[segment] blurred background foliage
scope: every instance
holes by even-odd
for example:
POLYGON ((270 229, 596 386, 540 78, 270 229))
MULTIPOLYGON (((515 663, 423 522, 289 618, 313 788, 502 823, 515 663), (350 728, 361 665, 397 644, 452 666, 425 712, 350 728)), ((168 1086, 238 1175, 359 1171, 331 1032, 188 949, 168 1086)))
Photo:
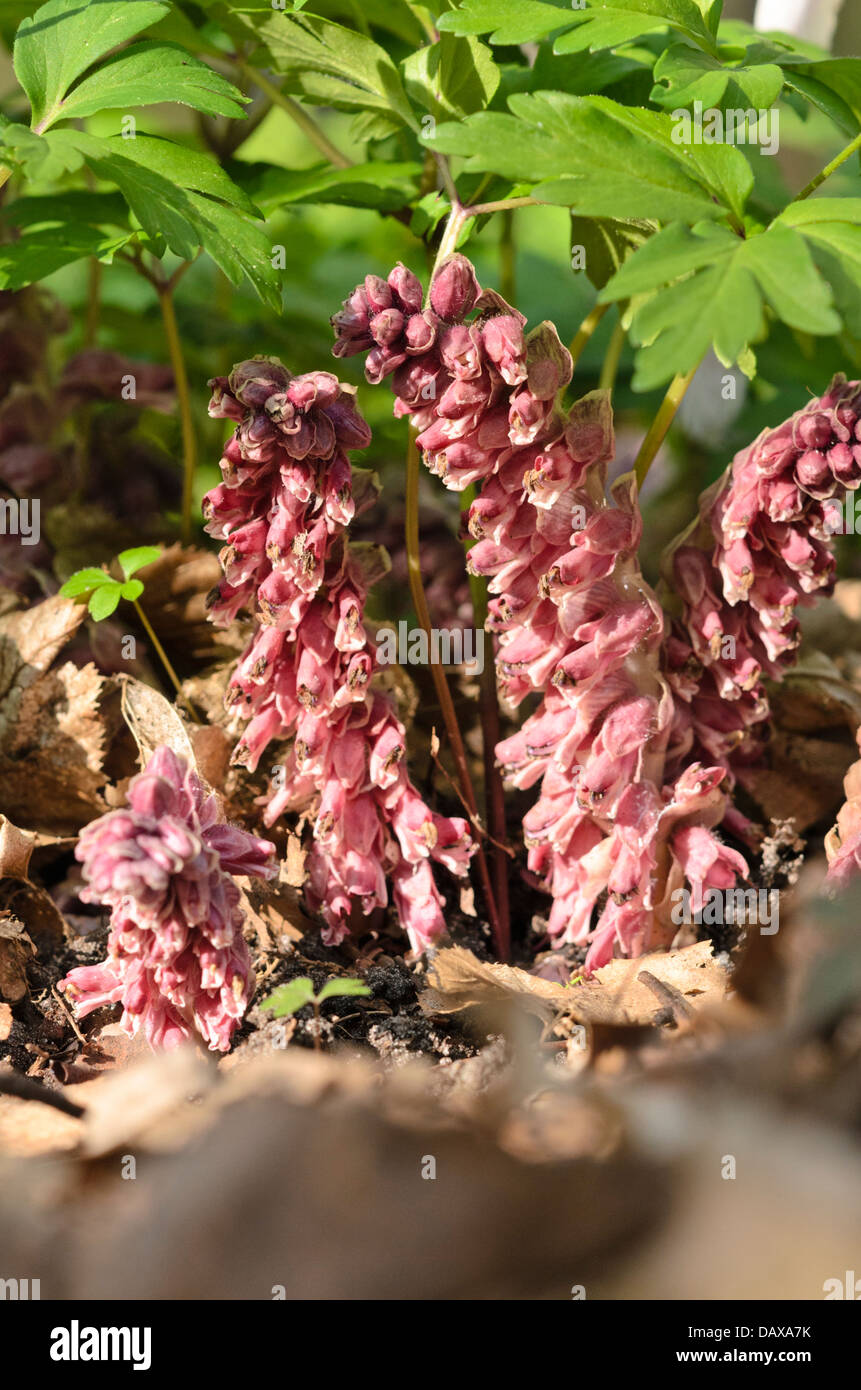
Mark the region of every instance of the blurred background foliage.
MULTIPOLYGON (((207 255, 197 259, 176 291, 176 311, 191 387, 199 453, 195 503, 216 482, 224 422, 207 419, 208 379, 254 354, 276 354, 294 371, 333 366, 329 318, 357 282, 370 272, 384 276, 398 259, 427 279, 429 247, 399 216, 347 204, 284 201, 304 171, 321 169, 321 154, 288 112, 268 103, 252 83, 239 83, 252 97, 245 122, 203 117, 181 106, 152 106, 136 111, 137 128, 218 157, 267 213, 266 237, 286 250, 281 314, 262 304, 248 284, 233 286, 207 255)), ((757 350, 758 374, 751 384, 734 368, 742 407, 726 410, 713 372, 700 390, 697 382, 647 482, 644 568, 654 578, 660 549, 692 516, 697 495, 764 426, 776 423, 824 389, 835 370, 857 375, 859 343, 845 336, 815 339, 777 323, 757 350)), ((531 325, 550 317, 568 342, 596 301, 587 275, 570 270, 570 216, 567 208, 542 206, 488 219, 468 244, 482 283, 511 295, 531 325)), ((48 276, 43 285, 65 308, 65 328, 50 341, 54 370, 80 349, 94 346, 155 363, 168 362, 163 325, 155 289, 119 259, 107 267, 79 261, 48 276)), ((804 118, 782 103, 779 154, 772 159, 747 149, 756 173, 757 206, 778 208, 847 143, 843 132, 812 107, 804 118)), ((406 440, 405 424, 392 420, 390 392, 366 385, 358 357, 338 363, 339 374, 358 388, 359 404, 375 432, 367 459, 381 474, 385 493, 371 523, 386 530, 386 515, 398 515, 406 440)), ((398 62, 427 39, 427 12, 399 0, 316 0, 303 11, 333 18, 375 39, 398 62)), ((318 128, 352 161, 415 162, 423 153, 411 133, 366 125, 373 138, 367 140, 354 114, 314 105, 318 128)), ((664 390, 637 394, 631 386, 633 351, 625 344, 614 392, 621 468, 630 466, 664 390)), ((230 47, 209 5, 182 2, 153 34, 200 44, 201 56, 236 82, 236 68, 214 56, 230 47)), ((528 58, 540 66, 543 86, 577 91, 580 56, 557 57, 543 44, 520 49, 493 48, 504 78, 492 106, 500 108, 528 58)), ((22 101, 11 64, 11 46, 18 23, 39 7, 24 0, 0 0, 0 105, 15 119, 22 101)), ((608 312, 580 360, 573 387, 578 395, 596 387, 618 313, 608 312)), ((136 423, 140 437, 179 460, 180 426, 175 414, 143 408, 136 423)), ((460 499, 423 476, 423 499, 457 531, 460 499)), ((861 51, 861 9, 848 3, 842 16, 835 53, 861 51)), ((858 161, 851 161, 829 180, 828 194, 848 196, 858 191, 858 161)), ((117 134, 119 112, 106 112, 84 122, 93 134, 117 134)), ((391 593, 377 597, 389 617, 410 616, 408 594, 399 588, 393 612, 391 593)), ((163 534, 135 538, 169 540, 178 527, 178 503, 166 503, 163 534)), ((753 1, 727 0, 724 17, 752 19, 753 1)), ((377 185, 369 188, 368 201, 396 208, 400 196, 377 185)), ((861 563, 850 538, 840 559, 844 572, 861 574, 861 563)), ((636 72, 609 90, 621 100, 636 100, 636 72)), ((79 564, 104 561, 97 534, 79 564)), ((168 252, 164 264, 168 271, 180 263, 168 252)))

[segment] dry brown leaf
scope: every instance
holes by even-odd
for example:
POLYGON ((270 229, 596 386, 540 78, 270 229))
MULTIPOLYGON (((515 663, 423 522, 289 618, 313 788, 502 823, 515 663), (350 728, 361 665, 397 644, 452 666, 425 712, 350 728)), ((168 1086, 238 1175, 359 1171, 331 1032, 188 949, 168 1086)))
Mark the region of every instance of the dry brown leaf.
POLYGON ((56 595, 27 609, 14 611, 0 619, 0 705, 4 705, 9 696, 33 680, 38 673, 46 671, 63 646, 69 641, 86 616, 86 607, 56 595))
POLYGON ((188 730, 177 710, 160 692, 130 676, 121 677, 122 693, 122 713, 140 751, 142 764, 146 764, 157 747, 166 745, 193 768, 197 766, 188 730))
POLYGON ((130 1065, 110 1069, 96 1079, 64 1088, 67 1098, 85 1107, 85 1126, 82 1138, 82 1151, 91 1157, 145 1142, 154 1125, 171 1112, 187 1110, 190 1097, 204 1093, 213 1084, 216 1074, 211 1057, 205 1059, 193 1046, 184 1046, 167 1053, 153 1054, 148 1050, 130 1065))
POLYGON ((282 871, 285 883, 293 888, 299 888, 304 885, 306 877, 306 869, 305 864, 307 852, 303 849, 300 835, 290 832, 287 840, 285 869, 282 871))
POLYGON ((25 834, 6 817, 0 814, 0 910, 7 909, 20 919, 40 950, 49 951, 63 942, 65 932, 63 918, 49 894, 42 888, 32 883, 28 877, 29 862, 38 837, 25 834))
POLYGON ((861 695, 843 676, 838 666, 820 650, 806 650, 803 660, 771 692, 772 728, 765 761, 740 773, 740 781, 760 807, 766 820, 791 821, 798 833, 834 813, 840 803, 842 779, 853 754, 853 736, 861 721, 861 695))
POLYGON ((208 618, 205 597, 223 576, 216 553, 176 543, 163 551, 157 560, 138 572, 146 588, 146 614, 170 655, 175 651, 184 662, 207 663, 224 657, 226 652, 237 650, 237 635, 232 631, 215 628, 208 618))
POLYGON ((78 1145, 83 1129, 83 1120, 62 1113, 56 1109, 0 1093, 0 1156, 10 1155, 20 1159, 30 1160, 39 1155, 52 1154, 74 1149, 78 1145))
POLYGON ((473 1127, 441 1104, 424 1069, 405 1067, 388 1076, 369 1066, 289 1048, 226 1074, 207 1090, 205 1077, 171 1077, 173 1058, 162 1056, 138 1076, 120 1072, 82 1088, 86 1153, 117 1156, 85 1171, 82 1157, 39 1165, 7 1162, 0 1170, 0 1248, 56 1297, 182 1298, 269 1297, 282 1284, 288 1297, 337 1299, 361 1292, 375 1300, 542 1296, 552 1289, 568 1297, 571 1283, 601 1269, 660 1220, 670 1196, 668 1165, 617 1148, 605 1153, 613 1125, 596 1126, 577 1100, 569 1123, 558 1113, 551 1120, 563 1156, 535 1165, 529 1136, 520 1144, 531 1156, 527 1162, 503 1148, 485 1124, 473 1127), (117 1158, 137 1156, 133 1200, 117 1200, 117 1158), (52 1196, 35 1193, 42 1173, 66 1176, 52 1196), (421 1181, 428 1155, 434 1158, 441 1181, 421 1181), (587 1147, 593 1132, 605 1156, 596 1164, 587 1147), (95 1096, 101 1092, 105 1129, 95 1111, 95 1096), (584 1133, 584 1145, 571 1142, 574 1126, 584 1133), (152 1107, 146 1123, 137 1105, 152 1107))
POLYGON ((561 1014, 578 1023, 650 1023, 660 1006, 653 992, 636 978, 644 970, 680 991, 695 1007, 706 1000, 722 998, 726 988, 726 974, 714 959, 710 942, 700 942, 681 950, 647 955, 633 960, 615 960, 598 970, 590 980, 578 985, 563 985, 531 975, 518 967, 480 962, 470 951, 458 946, 438 952, 428 971, 429 986, 420 997, 422 1009, 428 1015, 453 1013, 472 1006, 514 1002, 545 1020, 561 1014))
POLYGON ((30 858, 36 841, 34 837, 22 831, 4 815, 0 814, 0 879, 6 877, 27 878, 30 858))
POLYGON ((0 735, 0 774, 4 811, 21 826, 45 828, 60 834, 76 831, 107 808, 103 790, 108 777, 103 767, 106 750, 115 727, 114 717, 107 715, 103 703, 115 687, 91 665, 80 668, 68 662, 61 667, 41 674, 16 693, 14 721, 0 735))
POLYGON ((101 770, 106 740, 105 722, 98 703, 109 686, 92 666, 82 670, 68 662, 58 670, 49 669, 53 660, 77 629, 87 613, 85 607, 55 596, 23 612, 17 611, 0 618, 0 776, 4 811, 21 826, 49 828, 61 832, 75 831, 106 807, 100 792, 106 779, 101 770))
POLYGON ((21 921, 7 912, 1 912, 0 917, 0 995, 11 1003, 16 1003, 27 994, 27 963, 35 953, 35 948, 21 921))
POLYGON ((279 937, 285 936, 292 941, 300 940, 309 926, 308 918, 302 912, 300 896, 295 887, 282 880, 270 884, 248 878, 240 889, 242 910, 247 928, 255 931, 264 950, 274 950, 279 937))
POLYGON ((761 809, 765 820, 791 821, 796 832, 802 833, 817 822, 834 814, 842 799, 842 779, 853 756, 850 742, 836 743, 826 738, 814 738, 775 727, 769 746, 768 765, 741 770, 739 780, 761 809))
POLYGON ((193 748, 199 774, 210 785, 223 793, 234 745, 234 741, 229 738, 222 727, 210 724, 188 726, 188 732, 193 748))

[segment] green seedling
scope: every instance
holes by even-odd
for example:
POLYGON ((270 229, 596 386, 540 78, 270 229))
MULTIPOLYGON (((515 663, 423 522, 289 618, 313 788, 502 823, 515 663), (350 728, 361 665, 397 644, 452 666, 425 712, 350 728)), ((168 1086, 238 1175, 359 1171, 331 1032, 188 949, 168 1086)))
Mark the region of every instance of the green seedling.
POLYGON ((277 989, 261 1003, 260 1007, 271 1012, 275 1018, 290 1016, 308 1004, 312 1005, 315 1020, 314 1047, 320 1050, 320 1005, 329 998, 371 996, 372 990, 356 978, 331 979, 316 994, 312 980, 308 977, 299 977, 277 989))
POLYGON ((153 563, 162 554, 159 546, 141 546, 122 551, 116 558, 123 575, 123 580, 116 579, 103 568, 89 567, 76 572, 61 586, 60 593, 63 597, 86 602, 88 611, 95 622, 102 621, 113 614, 122 599, 132 603, 149 638, 178 694, 195 720, 200 723, 196 710, 183 691, 178 677, 163 647, 139 602, 140 597, 144 592, 144 583, 138 578, 132 578, 137 571, 153 563))

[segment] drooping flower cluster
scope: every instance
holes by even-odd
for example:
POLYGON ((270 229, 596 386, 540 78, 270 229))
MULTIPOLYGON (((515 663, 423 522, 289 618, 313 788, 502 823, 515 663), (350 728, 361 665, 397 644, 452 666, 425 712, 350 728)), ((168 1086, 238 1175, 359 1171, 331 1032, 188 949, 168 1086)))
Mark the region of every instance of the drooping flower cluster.
POLYGON ((737 457, 723 478, 702 496, 700 528, 672 552, 669 579, 684 601, 684 612, 667 647, 668 675, 678 699, 678 743, 683 750, 704 749, 712 759, 734 769, 760 753, 764 722, 770 713, 762 677, 779 678, 794 661, 799 640, 798 605, 808 606, 830 591, 834 580, 833 534, 843 529, 843 498, 861 484, 861 382, 849 383, 840 375, 821 398, 813 401, 778 428, 766 431, 737 457))
POLYGON ((272 877, 274 846, 220 820, 217 798, 204 787, 194 770, 167 747, 160 747, 128 788, 128 809, 112 811, 85 827, 75 851, 88 885, 81 897, 112 909, 108 958, 100 965, 74 968, 60 985, 81 1017, 106 1004, 122 1003, 124 1028, 132 1037, 142 1028, 150 1045, 170 1048, 190 1037, 202 1038, 212 1050, 226 1051, 255 987, 250 957, 243 935, 240 893, 233 876, 272 877))
POLYGON ((523 317, 494 292, 481 292, 470 262, 456 254, 438 269, 423 310, 420 282, 400 265, 384 281, 369 275, 334 318, 337 356, 368 350, 367 375, 371 383, 391 374, 396 416, 409 415, 427 464, 453 490, 480 483, 467 523, 477 543, 469 553, 470 569, 489 578, 489 626, 497 637, 500 681, 515 705, 531 692, 544 694, 542 705, 513 737, 498 745, 497 755, 511 781, 524 788, 541 782, 540 798, 524 819, 530 866, 554 896, 549 932, 559 941, 592 940, 587 962, 592 968, 611 957, 615 945, 632 954, 672 938, 666 906, 670 892, 688 881, 694 890, 730 886, 745 862, 712 834, 724 812, 723 769, 693 765, 665 784, 664 767, 673 719, 673 698, 660 668, 664 621, 661 608, 639 571, 636 555, 642 527, 633 484, 625 478, 606 496, 606 465, 614 452, 611 414, 606 393, 593 393, 566 414, 558 400, 571 375, 571 357, 548 322, 525 335, 523 317))
POLYGON ((386 558, 377 546, 348 545, 345 532, 355 515, 375 501, 374 475, 351 467, 346 451, 367 446, 371 432, 355 408, 351 390, 326 371, 294 377, 276 360, 255 359, 235 367, 229 379, 216 379, 209 413, 236 421, 237 427, 224 452, 221 483, 203 502, 209 532, 227 541, 220 555, 226 577, 211 597, 211 617, 226 624, 244 607, 255 615, 255 632, 231 680, 229 702, 248 723, 234 757, 253 770, 272 740, 292 740, 264 818, 271 825, 287 809, 315 811, 309 862, 309 905, 323 914, 325 939, 334 945, 348 935, 354 905, 365 914, 388 903, 387 877, 391 879, 395 902, 414 949, 422 949, 444 932, 443 900, 433 878, 431 859, 464 874, 472 848, 466 821, 438 816, 427 807, 411 783, 406 768, 406 737, 390 697, 372 684, 378 659, 363 622, 368 587, 385 568, 386 558))

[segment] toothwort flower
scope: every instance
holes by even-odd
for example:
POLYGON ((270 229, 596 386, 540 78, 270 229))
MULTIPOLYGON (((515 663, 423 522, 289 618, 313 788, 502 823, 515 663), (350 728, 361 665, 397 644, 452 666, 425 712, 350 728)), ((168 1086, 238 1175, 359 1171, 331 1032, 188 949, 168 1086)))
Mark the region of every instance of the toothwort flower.
MULTIPOLYGON (((254 634, 232 677, 227 701, 248 723, 233 757, 253 770, 271 741, 291 739, 279 783, 271 795, 264 819, 271 825, 288 809, 313 814, 307 895, 311 908, 324 916, 324 940, 335 945, 348 934, 354 907, 365 915, 388 904, 387 878, 413 950, 424 949, 444 932, 443 901, 429 864, 433 859, 462 876, 473 848, 467 822, 432 813, 411 784, 406 767, 406 736, 390 697, 373 684, 378 658, 363 623, 368 586, 387 569, 388 558, 380 546, 348 544, 345 529, 378 495, 374 475, 352 467, 346 451, 367 446, 371 431, 354 407, 352 390, 326 371, 293 378, 277 361, 258 358, 235 367, 228 380, 216 379, 209 413, 238 422, 222 458, 223 482, 203 501, 209 531, 228 542, 220 554, 225 578, 211 597, 212 619, 224 624, 245 607, 255 618, 254 634)), ((409 284, 396 294, 370 281, 346 320, 351 342, 381 339, 386 350, 395 341, 398 316, 409 306, 409 284)))
POLYGON ((675 703, 661 663, 666 624, 661 608, 640 572, 636 556, 642 528, 634 481, 629 475, 606 494, 606 466, 614 452, 612 417, 607 393, 595 392, 566 412, 558 401, 572 374, 572 360, 551 323, 524 334, 525 318, 493 291, 482 291, 467 258, 454 254, 435 273, 424 309, 419 281, 400 265, 385 280, 368 276, 333 319, 336 356, 368 351, 366 375, 373 384, 390 375, 397 416, 409 415, 427 466, 452 490, 479 485, 466 522, 477 543, 469 552, 469 569, 489 579, 489 627, 496 637, 499 683, 513 705, 537 691, 544 701, 514 736, 497 745, 497 756, 510 781, 523 788, 540 782, 540 796, 523 821, 530 866, 554 897, 548 930, 558 942, 590 940, 589 969, 609 959, 616 947, 630 955, 669 942, 675 932, 665 905, 679 878, 700 889, 747 871, 743 859, 713 834, 725 811, 722 767, 696 763, 665 775, 675 703))
POLYGON ((128 809, 112 811, 84 828, 76 850, 88 887, 80 894, 85 901, 111 907, 109 955, 101 965, 74 968, 59 985, 72 1002, 79 1018, 106 1004, 122 1003, 122 1025, 132 1037, 142 1028, 150 1046, 170 1048, 191 1037, 201 1037, 212 1050, 227 1051, 255 987, 249 952, 242 934, 243 918, 235 875, 264 878, 273 876, 273 845, 221 820, 216 795, 208 792, 193 769, 167 747, 159 747, 129 787, 128 809))
POLYGON ((738 455, 723 477, 701 497, 699 528, 670 551, 667 578, 685 603, 667 647, 667 673, 677 698, 675 740, 682 756, 705 749, 710 758, 737 774, 761 754, 769 706, 762 677, 777 679, 794 663, 800 635, 796 611, 832 591, 835 567, 831 546, 834 533, 842 528, 842 502, 861 484, 861 384, 838 375, 825 393, 776 429, 767 430, 738 455))

